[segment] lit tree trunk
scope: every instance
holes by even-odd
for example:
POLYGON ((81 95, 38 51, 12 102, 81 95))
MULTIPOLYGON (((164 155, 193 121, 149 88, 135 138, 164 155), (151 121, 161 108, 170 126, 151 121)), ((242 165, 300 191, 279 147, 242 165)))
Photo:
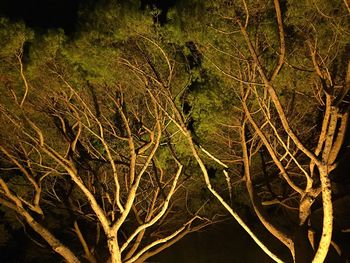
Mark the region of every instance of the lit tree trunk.
POLYGON ((331 197, 331 185, 330 180, 328 176, 327 166, 322 166, 324 167, 320 167, 320 177, 322 192, 323 214, 323 221, 322 234, 317 251, 313 260, 312 263, 324 262, 327 255, 332 238, 333 222, 333 207, 331 197))
POLYGON ((110 263, 120 263, 122 262, 121 257, 120 249, 118 243, 116 235, 111 235, 109 236, 108 237, 108 246, 110 254, 110 263))

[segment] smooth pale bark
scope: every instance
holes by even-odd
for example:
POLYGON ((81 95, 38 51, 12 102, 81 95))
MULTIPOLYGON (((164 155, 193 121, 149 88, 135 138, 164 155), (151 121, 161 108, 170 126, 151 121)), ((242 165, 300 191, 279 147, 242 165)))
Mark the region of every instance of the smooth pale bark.
POLYGON ((183 165, 179 165, 179 167, 174 179, 170 190, 162 206, 161 211, 148 222, 145 223, 141 225, 132 233, 128 239, 123 245, 120 250, 121 250, 121 252, 126 249, 126 248, 129 244, 140 232, 145 230, 149 227, 153 225, 161 219, 166 212, 173 194, 174 194, 177 184, 179 178, 182 172, 183 165))
POLYGON ((121 256, 120 247, 119 249, 118 241, 116 235, 112 235, 107 237, 108 239, 107 241, 110 254, 110 263, 122 263, 121 256))
MULTIPOLYGON (((284 262, 276 255, 265 245, 245 223, 237 213, 233 211, 233 210, 230 206, 222 197, 213 187, 211 184, 209 176, 206 168, 195 147, 194 143, 193 143, 191 134, 189 131, 185 130, 186 131, 185 135, 187 138, 191 148, 192 152, 193 155, 201 169, 206 185, 209 190, 233 217, 242 227, 252 238, 261 249, 272 259, 276 262, 284 262)), ((184 129, 186 129, 185 126, 184 129)))
POLYGON ((74 224, 74 231, 76 234, 83 248, 85 254, 83 257, 87 259, 90 263, 97 263, 97 261, 93 254, 92 254, 88 245, 81 231, 77 221, 75 221, 74 224))
POLYGON ((66 262, 73 263, 80 263, 80 261, 73 253, 73 252, 64 245, 57 239, 45 228, 32 219, 32 218, 25 216, 27 222, 35 232, 37 232, 51 247, 54 251, 62 256, 66 261, 66 262))
POLYGON ((323 221, 322 234, 317 251, 312 262, 315 263, 319 263, 324 262, 328 252, 331 242, 332 238, 333 224, 333 206, 331 198, 331 184, 330 180, 328 176, 328 171, 327 166, 319 167, 320 177, 322 192, 323 216, 323 221))
POLYGON ((246 185, 253 208, 260 221, 268 231, 285 245, 289 249, 291 253, 293 258, 295 258, 294 243, 292 239, 278 227, 271 223, 271 221, 262 206, 258 196, 255 192, 250 173, 250 166, 248 153, 246 141, 245 136, 245 124, 242 125, 241 132, 242 147, 243 157, 244 173, 245 177, 246 185))
MULTIPOLYGON (((230 206, 224 199, 213 187, 210 181, 209 175, 204 163, 199 155, 195 145, 192 138, 191 132, 187 128, 183 117, 181 113, 174 102, 171 98, 171 93, 167 97, 174 113, 176 119, 171 118, 186 138, 190 146, 190 149, 194 158, 195 158, 200 168, 207 188, 223 206, 242 227, 250 236, 261 249, 272 259, 276 262, 284 262, 280 258, 269 249, 256 235, 242 219, 230 206)), ((163 111, 167 114, 165 110, 163 111)))
MULTIPOLYGON (((198 231, 208 225, 204 224, 203 225, 197 226, 193 228, 187 229, 186 229, 175 237, 153 250, 150 250, 145 253, 136 260, 133 262, 138 263, 142 263, 146 261, 149 258, 159 253, 165 249, 171 246, 180 240, 185 236, 190 233, 198 231)), ((192 221, 192 220, 193 219, 189 220, 192 221)))
POLYGON ((320 166, 321 162, 313 152, 304 145, 296 134, 291 127, 287 118, 285 112, 276 92, 276 91, 267 76, 261 63, 259 59, 256 51, 252 43, 248 33, 246 29, 238 19, 237 22, 239 26, 253 60, 257 67, 260 76, 265 86, 265 88, 269 94, 272 101, 276 109, 279 118, 285 131, 299 149, 314 162, 320 166))

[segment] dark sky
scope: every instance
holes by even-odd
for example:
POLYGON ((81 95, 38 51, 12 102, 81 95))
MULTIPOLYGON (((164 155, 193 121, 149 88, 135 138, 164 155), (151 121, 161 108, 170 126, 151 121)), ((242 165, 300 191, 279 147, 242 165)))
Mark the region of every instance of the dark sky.
MULTIPOLYGON (((73 32, 75 27, 78 11, 80 5, 89 2, 97 2, 94 0, 0 0, 0 15, 7 17, 13 20, 23 20, 30 27, 38 29, 59 28, 63 28, 68 33, 73 32)), ((165 14, 169 7, 175 4, 176 0, 141 0, 142 8, 146 6, 156 6, 164 11, 163 14, 165 20, 165 14)))
POLYGON ((61 27, 67 31, 72 31, 77 17, 77 13, 79 5, 82 0, 11 0, 0 0, 0 14, 3 16, 8 17, 14 20, 20 19, 25 21, 28 26, 36 28, 57 28, 61 27))

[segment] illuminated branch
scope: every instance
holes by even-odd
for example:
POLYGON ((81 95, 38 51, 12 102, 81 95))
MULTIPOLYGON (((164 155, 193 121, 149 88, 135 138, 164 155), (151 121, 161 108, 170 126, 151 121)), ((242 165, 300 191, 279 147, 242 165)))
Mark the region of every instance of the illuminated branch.
POLYGON ((24 71, 22 59, 22 51, 23 53, 22 49, 19 55, 17 53, 16 56, 17 57, 20 67, 20 73, 22 80, 23 81, 25 90, 24 89, 24 94, 20 103, 20 107, 22 108, 25 101, 28 95, 29 89, 29 85, 27 81, 26 77, 24 73, 24 71))
POLYGON ((174 193, 179 177, 182 171, 183 165, 182 167, 181 163, 176 174, 173 180, 171 188, 162 206, 162 208, 160 212, 148 222, 138 227, 123 245, 121 248, 121 252, 123 252, 128 245, 137 235, 137 234, 156 223, 165 213, 167 211, 169 204, 171 198, 174 193))
POLYGON ((0 197, 0 203, 22 216, 31 228, 38 234, 50 245, 52 249, 64 258, 67 262, 72 263, 80 263, 79 259, 75 256, 71 250, 64 245, 49 231, 35 220, 24 208, 20 199, 13 194, 11 192, 7 185, 1 177, 0 180, 0 187, 4 190, 3 195, 13 202, 10 202, 0 197))
POLYGON ((270 81, 273 81, 278 74, 284 62, 286 50, 285 45, 285 40, 284 33, 282 15, 279 0, 274 0, 274 3, 277 20, 278 28, 279 35, 280 47, 279 59, 275 68, 270 78, 270 81))
POLYGON ((291 252, 293 258, 295 258, 294 243, 291 237, 290 237, 279 228, 278 228, 269 221, 268 216, 265 212, 257 195, 254 189, 250 173, 250 166, 248 153, 247 148, 247 144, 245 136, 245 123, 243 123, 241 130, 242 147, 243 155, 243 159, 245 179, 246 184, 251 201, 254 209, 257 215, 261 222, 269 232, 281 241, 291 252))
POLYGON ((239 20, 236 20, 241 30, 243 36, 248 47, 250 53, 256 65, 261 78, 265 85, 265 87, 269 94, 274 104, 284 129, 291 138, 297 147, 306 155, 317 164, 321 164, 321 162, 314 153, 307 148, 301 141, 292 129, 289 123, 281 103, 275 90, 265 73, 257 54, 255 49, 251 41, 248 33, 246 29, 244 28, 239 20))
POLYGON ((257 133, 263 142, 271 157, 276 165, 279 169, 283 178, 284 178, 290 187, 297 192, 301 194, 303 193, 303 190, 296 185, 290 178, 285 168, 277 157, 271 145, 268 141, 266 137, 252 117, 248 108, 247 107, 246 102, 245 104, 244 100, 242 104, 247 118, 254 128, 254 129, 257 133))

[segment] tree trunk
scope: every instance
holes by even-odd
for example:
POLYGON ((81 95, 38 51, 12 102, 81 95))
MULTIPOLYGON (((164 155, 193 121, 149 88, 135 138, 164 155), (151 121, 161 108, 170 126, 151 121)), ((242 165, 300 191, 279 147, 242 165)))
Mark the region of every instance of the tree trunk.
POLYGON ((110 254, 110 263, 122 263, 120 250, 117 239, 116 235, 113 235, 108 237, 108 246, 110 254))
POLYGON ((322 234, 316 254, 312 262, 315 263, 324 262, 328 252, 332 237, 333 225, 333 206, 331 198, 331 184, 330 180, 328 176, 328 166, 324 166, 319 168, 320 173, 320 177, 322 192, 323 214, 323 221, 322 234))

